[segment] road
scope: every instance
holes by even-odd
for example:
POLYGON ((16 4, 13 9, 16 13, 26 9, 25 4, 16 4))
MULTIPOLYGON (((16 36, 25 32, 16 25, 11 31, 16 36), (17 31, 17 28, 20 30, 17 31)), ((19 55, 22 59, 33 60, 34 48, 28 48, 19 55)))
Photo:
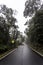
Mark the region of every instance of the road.
POLYGON ((0 65, 43 65, 43 58, 36 53, 34 52, 29 48, 27 48, 29 47, 25 44, 20 46, 15 50, 17 51, 15 51, 2 60, 0 61, 0 65))

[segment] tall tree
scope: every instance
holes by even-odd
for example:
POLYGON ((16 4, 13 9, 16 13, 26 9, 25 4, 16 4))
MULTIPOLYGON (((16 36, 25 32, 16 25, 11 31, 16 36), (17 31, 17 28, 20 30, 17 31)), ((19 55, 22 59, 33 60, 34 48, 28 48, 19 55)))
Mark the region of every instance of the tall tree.
MULTIPOLYGON (((2 36, 0 38, 4 40, 1 41, 5 40, 3 41, 7 41, 5 42, 4 43, 5 45, 9 45, 8 40, 9 42, 11 38, 14 39, 15 34, 17 39, 17 34, 15 33, 19 30, 17 29, 18 27, 15 23, 17 22, 17 18, 16 20, 14 13, 14 9, 13 11, 12 8, 5 7, 7 6, 5 5, 1 5, 0 8, 0 27, 1 27, 0 31, 1 31, 0 34, 2 33, 3 37, 3 39, 2 36), (3 30, 1 30, 1 29, 2 29, 3 30), (2 31, 3 31, 4 32, 2 32, 2 31)), ((3 44, 3 43, 2 43, 2 44, 3 44)))
POLYGON ((30 20, 27 30, 29 31, 26 31, 26 33, 28 37, 28 40, 31 41, 29 42, 34 44, 38 43, 38 45, 43 46, 43 10, 39 10, 40 11, 37 11, 34 17, 33 16, 31 20, 30 20))
POLYGON ((17 20, 14 16, 14 10, 13 10, 10 8, 6 7, 6 5, 1 5, 1 8, 0 13, 2 13, 3 14, 5 18, 5 22, 8 30, 10 30, 12 27, 12 31, 14 31, 15 30, 15 32, 17 31, 15 29, 17 28, 18 27, 14 24, 18 21, 17 20))
POLYGON ((27 17, 28 16, 32 16, 35 12, 39 10, 42 4, 41 5, 41 0, 27 0, 25 4, 24 16, 27 17))

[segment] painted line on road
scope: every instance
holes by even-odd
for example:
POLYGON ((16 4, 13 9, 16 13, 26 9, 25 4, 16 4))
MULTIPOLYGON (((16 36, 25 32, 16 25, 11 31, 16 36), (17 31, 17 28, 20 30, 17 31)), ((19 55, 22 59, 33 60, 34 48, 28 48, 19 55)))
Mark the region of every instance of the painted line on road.
POLYGON ((0 60, 4 59, 6 57, 12 53, 12 52, 16 51, 17 48, 13 50, 7 54, 0 58, 0 60))

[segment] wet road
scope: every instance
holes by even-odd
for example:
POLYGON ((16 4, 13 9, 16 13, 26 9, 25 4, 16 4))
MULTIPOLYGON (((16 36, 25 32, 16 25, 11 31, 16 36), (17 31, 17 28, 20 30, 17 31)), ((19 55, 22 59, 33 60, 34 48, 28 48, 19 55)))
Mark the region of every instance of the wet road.
POLYGON ((8 56, 2 60, 0 61, 0 65, 43 65, 43 58, 39 56, 39 55, 34 52, 29 48, 28 47, 25 43, 24 45, 20 46, 15 50, 17 51, 15 51, 8 56))

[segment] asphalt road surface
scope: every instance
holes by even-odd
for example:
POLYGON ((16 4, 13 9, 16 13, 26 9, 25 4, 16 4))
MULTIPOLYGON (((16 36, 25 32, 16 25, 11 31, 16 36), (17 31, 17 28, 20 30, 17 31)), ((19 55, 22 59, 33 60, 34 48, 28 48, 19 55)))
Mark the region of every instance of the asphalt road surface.
POLYGON ((27 48, 29 47, 25 44, 20 46, 15 50, 17 51, 15 51, 6 57, 2 60, 0 61, 0 65, 43 65, 43 58, 36 53, 34 52, 29 48, 27 48))

